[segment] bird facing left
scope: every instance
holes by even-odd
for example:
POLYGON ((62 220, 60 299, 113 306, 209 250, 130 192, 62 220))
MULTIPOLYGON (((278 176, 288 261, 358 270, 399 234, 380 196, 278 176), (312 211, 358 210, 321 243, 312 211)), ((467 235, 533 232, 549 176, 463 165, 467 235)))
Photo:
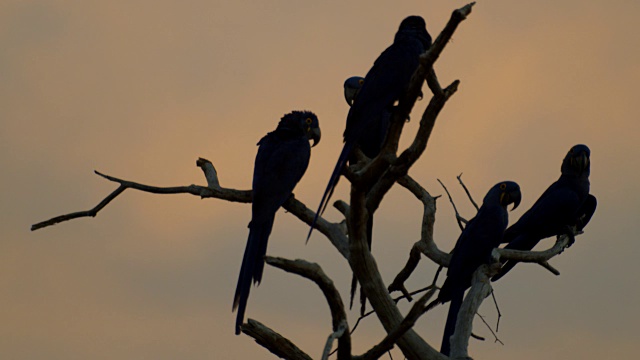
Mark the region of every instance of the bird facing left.
POLYGON ((264 266, 264 257, 266 253, 268 239, 272 229, 276 212, 291 195, 293 190, 304 174, 309 164, 311 148, 319 143, 321 136, 317 115, 309 111, 294 111, 282 117, 276 129, 263 137, 257 144, 259 146, 255 161, 252 188, 252 217, 249 226, 249 234, 243 258, 233 303, 233 310, 238 309, 235 328, 235 333, 240 334, 252 281, 257 285, 261 282, 264 266), (313 139, 313 145, 308 144, 313 139))

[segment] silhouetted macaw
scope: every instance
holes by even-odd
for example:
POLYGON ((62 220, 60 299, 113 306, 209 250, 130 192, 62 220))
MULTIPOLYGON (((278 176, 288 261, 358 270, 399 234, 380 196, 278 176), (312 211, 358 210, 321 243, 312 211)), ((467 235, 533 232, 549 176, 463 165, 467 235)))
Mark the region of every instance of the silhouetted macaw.
POLYGON ((394 104, 407 90, 411 77, 419 65, 419 56, 431 46, 431 38, 427 31, 424 19, 419 16, 409 16, 402 21, 393 43, 377 59, 367 74, 347 117, 347 122, 344 134, 344 145, 323 196, 306 241, 308 241, 318 216, 324 211, 337 184, 342 171, 345 166, 354 147, 358 145, 365 155, 372 158, 377 155, 384 140, 388 129, 389 116, 382 116, 391 112, 394 104))
MULTIPOLYGON (((562 162, 560 178, 547 189, 528 211, 524 213, 520 219, 506 230, 503 240, 504 243, 508 243, 504 248, 519 250, 532 250, 539 241, 548 237, 565 234, 570 238, 569 247, 574 243, 574 235, 571 226, 576 226, 578 230, 582 230, 593 214, 597 204, 596 198, 589 194, 590 186, 589 180, 590 168, 590 149, 585 145, 580 144, 572 147, 562 162)), ((493 281, 498 280, 517 264, 517 261, 507 260, 503 265, 500 273, 493 277, 493 281)))
POLYGON ((264 266, 264 256, 266 252, 268 240, 273 225, 276 212, 291 195, 294 188, 302 177, 308 167, 310 156, 310 147, 309 140, 314 140, 313 147, 319 142, 321 136, 318 120, 314 113, 307 111, 294 111, 283 116, 276 129, 265 136, 258 142, 259 147, 255 161, 252 190, 252 217, 249 227, 249 235, 243 258, 233 303, 233 310, 238 309, 235 331, 239 335, 243 320, 252 280, 257 284, 261 282, 264 266))
MULTIPOLYGON (((364 78, 357 76, 353 76, 344 81, 344 91, 345 99, 350 106, 353 104, 364 82, 364 78)), ((367 241, 370 251, 371 249, 372 241, 373 219, 373 214, 369 214, 367 222, 367 241)), ((382 120, 379 122, 380 126, 388 128, 392 114, 390 111, 385 111, 381 118, 382 120)), ((350 295, 350 309, 353 305, 353 302, 357 285, 357 279, 354 273, 352 280, 350 295)), ((365 307, 366 297, 361 288, 360 296, 361 310, 361 315, 364 315, 366 309, 365 307)), ((386 135, 386 129, 381 138, 380 135, 375 141, 379 141, 376 156, 379 151, 386 135)), ((349 158, 349 163, 354 163, 357 161, 353 158, 349 158)))
POLYGON ((463 300, 464 293, 471 285, 473 274, 480 265, 491 263, 491 251, 500 244, 505 230, 508 224, 508 218, 507 205, 514 203, 512 210, 519 205, 521 198, 520 188, 516 182, 506 181, 494 185, 485 196, 482 204, 475 217, 470 220, 456 242, 448 269, 446 279, 438 294, 438 298, 428 305, 427 310, 438 304, 451 301, 449 309, 441 346, 441 353, 448 356, 450 349, 449 339, 454 332, 458 314, 463 300))

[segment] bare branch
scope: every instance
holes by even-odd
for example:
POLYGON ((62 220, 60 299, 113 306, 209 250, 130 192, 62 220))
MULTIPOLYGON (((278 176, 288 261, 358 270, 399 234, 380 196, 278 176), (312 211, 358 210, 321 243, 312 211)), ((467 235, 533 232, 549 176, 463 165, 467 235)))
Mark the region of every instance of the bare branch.
POLYGON ((509 260, 513 260, 522 262, 537 263, 556 275, 560 275, 560 272, 549 264, 548 260, 563 252, 570 241, 568 235, 560 235, 557 239, 554 245, 549 249, 542 251, 526 251, 498 248, 494 249, 495 253, 494 254, 502 261, 509 260))
POLYGON ((388 292, 400 291, 405 295, 407 292, 404 283, 416 268, 421 258, 420 255, 422 253, 430 259, 441 266, 448 266, 451 255, 439 250, 434 241, 433 236, 435 220, 436 204, 437 197, 432 196, 418 183, 407 175, 398 180, 399 184, 409 190, 416 198, 422 202, 424 207, 422 224, 421 239, 414 244, 410 252, 409 258, 405 266, 398 274, 388 288, 388 292))
MULTIPOLYGON (((501 344, 502 345, 504 345, 504 343, 498 338, 496 333, 492 330, 490 326, 486 321, 482 315, 478 313, 475 314, 482 320, 482 321, 492 334, 494 337, 494 342, 497 342, 501 344)), ((471 336, 482 341, 486 340, 485 339, 473 334, 471 336)))
POLYGON ((99 203, 97 206, 90 210, 86 211, 81 211, 63 215, 58 216, 42 222, 32 225, 31 231, 33 231, 62 222, 78 218, 85 217, 95 217, 99 211, 103 208, 119 195, 126 190, 126 187, 121 185, 114 191, 99 203))
MULTIPOLYGON (((329 336, 325 345, 322 356, 322 360, 327 360, 330 355, 332 354, 331 350, 334 340, 341 337, 347 332, 348 334, 348 324, 346 320, 341 322, 337 329, 329 336)), ((340 349, 338 347, 338 352, 340 349)))
MULTIPOLYGON (((366 226, 368 215, 365 205, 365 193, 352 186, 351 193, 350 229, 349 227, 351 256, 349 260, 350 265, 384 328, 389 333, 396 329, 403 320, 401 313, 387 291, 376 264, 375 260, 368 249, 366 231, 366 226)), ((397 344, 408 359, 443 359, 444 357, 410 329, 398 339, 397 344)))
MULTIPOLYGON (((439 289, 434 285, 436 284, 433 284, 426 287, 410 292, 406 295, 404 294, 393 299, 393 301, 397 304, 400 300, 404 299, 408 299, 409 303, 413 300, 409 300, 408 297, 412 297, 414 295, 433 289, 439 289)), ((370 311, 360 316, 351 330, 351 331, 352 336, 361 321, 376 312, 373 310, 370 311)))
POLYGON ((334 207, 348 219, 349 215, 349 205, 345 202, 341 200, 339 200, 334 203, 334 207))
POLYGON ((409 259, 407 263, 403 269, 396 276, 391 284, 387 288, 390 293, 392 293, 395 291, 399 291, 411 302, 413 300, 410 294, 406 288, 404 284, 416 268, 418 264, 421 259, 421 252, 415 244, 411 249, 409 259))
POLYGON ((354 357, 354 359, 363 360, 376 360, 386 352, 392 349, 397 340, 407 331, 413 327, 418 319, 424 312, 425 305, 435 292, 435 288, 433 288, 424 295, 414 304, 409 312, 395 330, 390 331, 386 337, 378 344, 364 354, 363 355, 354 357))
POLYGON ((374 159, 372 163, 363 169, 363 178, 372 178, 377 180, 368 195, 367 206, 370 211, 377 209, 383 198, 397 180, 408 173, 409 169, 422 154, 426 148, 431 133, 435 124, 438 115, 444 106, 447 100, 456 92, 459 81, 456 81, 446 88, 442 94, 434 94, 422 116, 419 129, 411 145, 396 159, 392 160, 391 166, 387 167, 383 176, 381 171, 376 173, 375 163, 378 158, 374 159), (381 174, 383 178, 378 178, 381 174))
POLYGON ((278 357, 289 360, 312 360, 312 358, 301 350, 290 341, 271 329, 257 321, 248 318, 248 322, 242 325, 241 328, 242 332, 255 339, 256 342, 278 357))
POLYGON ((450 339, 451 347, 450 357, 453 359, 465 359, 469 358, 468 353, 468 343, 472 333, 472 329, 473 319, 479 308, 482 302, 491 292, 491 284, 490 279, 493 274, 497 273, 498 265, 490 267, 483 263, 474 273, 471 287, 465 297, 459 312, 454 332, 450 339))
POLYGON ((470 201, 476 209, 477 212, 479 210, 479 206, 477 204, 474 200, 470 192, 464 183, 461 178, 462 174, 462 173, 456 177, 463 188, 467 195, 470 201))
MULTIPOLYGON (((220 187, 216 169, 209 160, 199 158, 196 163, 202 170, 208 183, 207 187, 195 185, 172 187, 157 187, 121 179, 95 171, 96 174, 110 181, 118 183, 119 187, 105 198, 95 207, 91 210, 76 212, 60 216, 32 225, 31 231, 57 224, 61 222, 83 217, 93 217, 108 204, 127 189, 131 189, 156 194, 189 194, 205 198, 215 198, 232 202, 251 203, 251 190, 239 190, 220 187)), ((343 256, 348 260, 349 254, 348 241, 339 224, 331 223, 320 216, 316 223, 316 228, 327 237, 343 256)), ((283 205, 283 208, 304 222, 310 225, 313 220, 315 213, 292 195, 283 205)))
POLYGON ((497 315, 496 330, 494 331, 498 332, 499 330, 499 326, 500 320, 502 316, 495 294, 495 291, 492 291, 491 293, 498 316, 497 315))
POLYGON ((106 179, 121 184, 118 188, 104 199, 93 209, 59 216, 32 226, 31 231, 36 230, 48 226, 54 225, 60 222, 82 217, 93 217, 108 204, 125 190, 129 188, 141 191, 157 194, 190 194, 198 196, 202 198, 211 197, 229 201, 246 203, 251 202, 251 190, 242 191, 231 189, 225 189, 220 187, 216 171, 211 162, 203 158, 199 158, 196 164, 202 169, 209 185, 214 187, 206 187, 195 185, 175 187, 158 187, 146 185, 120 179, 95 171, 96 174, 106 179))
POLYGON ((216 170, 212 163, 208 160, 203 158, 199 158, 196 163, 197 166, 201 168, 204 173, 209 188, 221 188, 216 170))
POLYGON ((460 230, 464 230, 464 228, 463 223, 464 225, 468 224, 468 220, 467 220, 460 215, 454 202, 451 195, 448 190, 446 186, 444 184, 440 179, 436 179, 441 185, 444 189, 447 194, 447 195, 454 210, 457 222, 459 226, 460 230))
POLYGON ((351 355, 351 341, 345 309, 340 295, 330 278, 326 275, 318 264, 312 263, 302 260, 289 260, 277 257, 265 256, 266 263, 270 265, 281 269, 285 271, 299 275, 316 283, 324 294, 330 309, 332 316, 333 330, 335 334, 342 326, 347 325, 347 331, 342 331, 338 341, 338 359, 350 359, 351 355))

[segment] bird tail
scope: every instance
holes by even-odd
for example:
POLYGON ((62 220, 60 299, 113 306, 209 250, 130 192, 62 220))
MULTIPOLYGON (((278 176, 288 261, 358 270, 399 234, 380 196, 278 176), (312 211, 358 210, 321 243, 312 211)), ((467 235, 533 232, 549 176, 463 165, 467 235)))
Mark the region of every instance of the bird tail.
POLYGON ((453 334, 455 330, 458 314, 462 304, 464 292, 460 292, 452 297, 449 308, 442 341, 441 348, 440 352, 444 355, 449 356, 450 352, 450 338, 453 334))
MULTIPOLYGON (((372 241, 373 218, 373 214, 370 214, 367 221, 367 240, 369 251, 371 251, 372 241)), ((350 309, 352 308, 356 290, 357 284, 358 283, 355 274, 354 274, 352 278, 351 290, 350 295, 351 295, 350 300, 350 309)), ((366 311, 366 296, 361 286, 360 293, 360 303, 361 307, 360 311, 362 317, 366 311)))
POLYGON ((339 180, 343 169, 347 162, 350 153, 354 145, 347 142, 344 145, 330 179, 326 189, 324 193, 317 211, 312 222, 306 241, 308 243, 309 240, 319 216, 324 212, 339 180))
POLYGON ((265 255, 269 236, 273 225, 273 217, 264 223, 259 225, 250 224, 250 232, 244 254, 236 289, 233 304, 233 311, 238 310, 236 321, 235 330, 236 335, 240 334, 241 330, 240 328, 244 320, 244 316, 249 295, 252 281, 257 284, 261 282, 264 266, 264 255, 265 255))

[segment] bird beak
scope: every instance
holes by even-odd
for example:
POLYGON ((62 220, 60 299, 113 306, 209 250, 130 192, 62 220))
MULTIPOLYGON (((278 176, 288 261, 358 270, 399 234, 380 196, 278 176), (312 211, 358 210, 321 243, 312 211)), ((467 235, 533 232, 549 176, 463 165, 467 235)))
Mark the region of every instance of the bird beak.
POLYGON ((316 146, 320 141, 321 137, 321 132, 319 127, 315 127, 310 130, 308 134, 313 141, 313 143, 312 147, 316 146))
POLYGON ((518 189, 517 191, 511 193, 511 201, 514 205, 511 210, 512 211, 516 209, 519 205, 521 201, 521 193, 518 189))
POLYGON ((349 87, 345 87, 344 92, 345 99, 349 106, 352 106, 355 100, 356 95, 359 89, 357 89, 349 87))
POLYGON ((586 152, 583 151, 578 155, 571 158, 570 161, 571 166, 575 169, 581 174, 584 171, 589 167, 589 158, 586 153, 586 152))
POLYGON ((513 208, 510 210, 512 211, 516 209, 519 205, 521 201, 521 195, 520 191, 513 191, 513 192, 506 193, 508 192, 503 192, 500 196, 500 201, 501 205, 506 206, 507 206, 512 203, 514 204, 513 208))
POLYGON ((582 171, 586 170, 586 169, 589 165, 589 159, 586 154, 585 152, 582 152, 576 160, 578 168, 582 171))

